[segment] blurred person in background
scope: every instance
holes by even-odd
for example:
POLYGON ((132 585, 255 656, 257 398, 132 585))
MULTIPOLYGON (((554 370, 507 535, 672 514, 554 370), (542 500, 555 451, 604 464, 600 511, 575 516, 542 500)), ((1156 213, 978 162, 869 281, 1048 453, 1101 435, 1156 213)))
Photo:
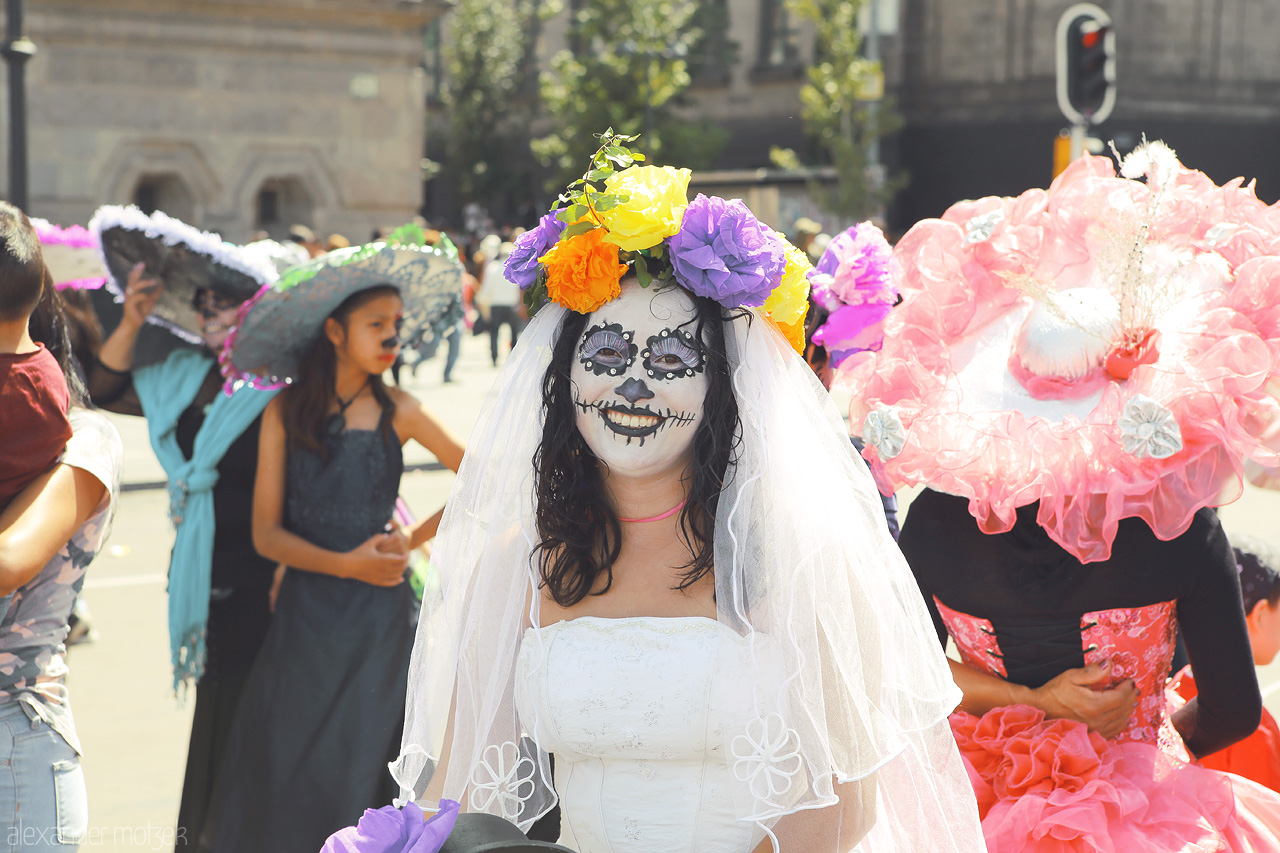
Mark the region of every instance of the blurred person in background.
POLYGON ((485 259, 479 287, 474 299, 477 305, 487 309, 489 315, 487 326, 490 339, 490 352, 493 365, 497 367, 499 358, 499 332, 504 324, 510 329, 509 348, 514 348, 527 321, 521 314, 521 295, 519 287, 505 277, 502 267, 514 248, 512 242, 499 243, 491 259, 485 259))
POLYGON ((289 240, 303 247, 307 251, 309 258, 314 258, 322 254, 326 251, 325 247, 311 228, 300 223, 290 226, 288 234, 289 240))
MULTIPOLYGON (((1233 548, 1249 640, 1255 666, 1268 666, 1280 651, 1280 574, 1277 570, 1280 562, 1273 547, 1264 542, 1232 534, 1233 548)), ((1271 713, 1264 706, 1260 725, 1252 735, 1201 759, 1201 764, 1212 769, 1237 774, 1280 792, 1280 729, 1271 713)), ((1180 698, 1189 701, 1197 696, 1198 690, 1192 671, 1188 665, 1175 678, 1171 685, 1180 698)))

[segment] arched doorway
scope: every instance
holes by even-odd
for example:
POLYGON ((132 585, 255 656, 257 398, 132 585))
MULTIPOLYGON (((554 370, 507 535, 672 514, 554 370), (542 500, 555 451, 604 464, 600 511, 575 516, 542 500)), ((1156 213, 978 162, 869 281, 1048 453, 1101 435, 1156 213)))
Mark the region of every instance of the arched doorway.
POLYGON ((194 225, 200 225, 195 221, 197 205, 195 195, 188 183, 178 173, 144 173, 139 177, 131 195, 131 201, 145 213, 150 214, 158 210, 168 215, 194 225))
POLYGON ((268 178, 261 183, 255 197, 254 230, 266 232, 274 240, 287 240, 290 225, 303 224, 310 227, 315 225, 315 200, 301 179, 293 176, 268 178))

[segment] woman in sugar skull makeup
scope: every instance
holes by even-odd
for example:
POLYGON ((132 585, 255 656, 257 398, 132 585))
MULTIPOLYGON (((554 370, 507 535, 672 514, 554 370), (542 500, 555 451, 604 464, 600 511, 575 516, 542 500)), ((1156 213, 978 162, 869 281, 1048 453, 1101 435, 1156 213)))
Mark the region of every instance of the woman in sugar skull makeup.
POLYGON ((835 853, 856 849, 983 850, 974 798, 945 720, 959 699, 908 571, 883 524, 879 497, 828 396, 795 351, 802 339, 808 263, 737 201, 686 195, 689 171, 633 165, 633 155, 610 136, 592 168, 611 172, 600 187, 565 194, 561 207, 520 239, 505 268, 538 312, 500 375, 474 433, 436 540, 442 588, 425 600, 410 675, 403 750, 392 769, 402 795, 430 811, 444 798, 528 827, 560 803, 562 844, 581 853, 643 851, 835 853))
POLYGON ((169 569, 169 616, 175 687, 195 683, 195 706, 178 822, 184 838, 198 838, 244 682, 266 634, 271 618, 269 598, 275 563, 258 555, 251 544, 250 518, 261 412, 275 392, 244 387, 225 397, 216 358, 235 325, 240 307, 275 276, 275 270, 233 245, 158 212, 148 215, 133 207, 103 206, 90 223, 111 276, 106 286, 123 303, 119 322, 105 340, 89 373, 89 389, 95 403, 114 412, 146 416, 152 445, 169 479, 170 515, 177 532, 169 569))

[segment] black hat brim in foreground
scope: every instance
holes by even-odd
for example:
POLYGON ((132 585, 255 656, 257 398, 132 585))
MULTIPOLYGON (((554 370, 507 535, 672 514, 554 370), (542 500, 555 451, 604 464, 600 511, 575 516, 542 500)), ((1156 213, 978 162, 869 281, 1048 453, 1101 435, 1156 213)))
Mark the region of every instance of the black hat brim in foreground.
POLYGON ((108 274, 106 287, 121 300, 129 274, 138 262, 144 265, 143 276, 163 282, 164 290, 150 318, 152 323, 169 327, 176 334, 192 343, 199 340, 200 319, 193 306, 194 296, 201 290, 209 290, 240 302, 246 301, 277 276, 272 266, 221 240, 217 235, 205 232, 158 212, 148 215, 133 207, 106 206, 99 208, 90 224, 90 230, 97 235, 108 274))
POLYGON ((569 848, 548 842, 529 840, 515 825, 494 815, 479 812, 459 814, 449 837, 438 853, 574 853, 569 848))

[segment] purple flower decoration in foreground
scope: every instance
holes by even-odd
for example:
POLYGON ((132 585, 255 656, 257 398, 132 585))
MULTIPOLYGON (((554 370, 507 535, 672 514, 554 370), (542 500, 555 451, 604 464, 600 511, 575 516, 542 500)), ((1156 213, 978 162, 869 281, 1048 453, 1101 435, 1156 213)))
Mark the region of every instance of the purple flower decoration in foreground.
POLYGON ((410 801, 402 810, 388 805, 376 810, 366 809, 357 826, 343 829, 330 836, 320 853, 437 853, 444 844, 452 830, 458 814, 459 803, 449 800, 440 800, 440 811, 426 819, 420 808, 410 801))
MULTIPOLYGON (((896 301, 897 291, 890 276, 890 261, 892 250, 879 228, 868 222, 856 225, 832 239, 815 268, 809 274, 816 298, 821 304, 824 290, 846 305, 869 303, 886 303, 891 305, 896 301)), ((830 310, 835 310, 833 306, 823 305, 830 310)))
POLYGON ((667 240, 671 260, 677 280, 693 293, 711 298, 726 307, 761 306, 780 281, 786 264, 782 248, 768 229, 764 228, 741 200, 726 200, 699 194, 686 209, 679 233, 667 240))
POLYGON ((523 290, 534 285, 537 280, 539 264, 537 260, 556 244, 567 225, 557 218, 561 209, 554 209, 542 216, 537 227, 524 233, 515 241, 514 249, 505 262, 504 267, 504 275, 508 281, 516 284, 523 290))

